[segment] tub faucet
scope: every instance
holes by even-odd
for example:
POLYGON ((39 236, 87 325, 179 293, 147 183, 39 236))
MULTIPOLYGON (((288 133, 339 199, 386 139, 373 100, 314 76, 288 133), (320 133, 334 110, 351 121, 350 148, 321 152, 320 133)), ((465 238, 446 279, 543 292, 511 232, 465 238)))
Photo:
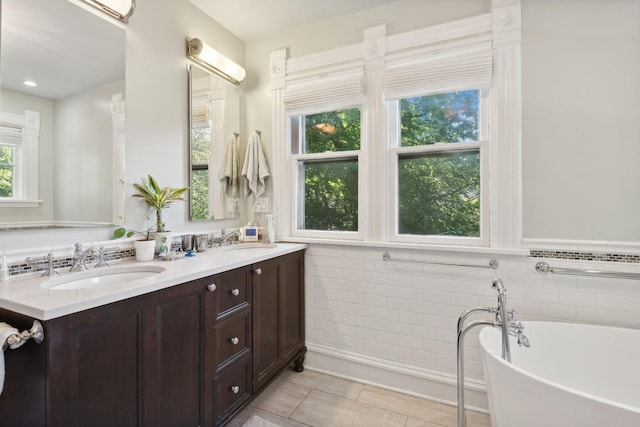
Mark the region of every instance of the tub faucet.
POLYGON ((517 338, 517 343, 519 346, 530 347, 529 339, 523 334, 524 326, 521 322, 516 320, 516 314, 515 310, 511 310, 508 314, 508 330, 509 334, 517 338))

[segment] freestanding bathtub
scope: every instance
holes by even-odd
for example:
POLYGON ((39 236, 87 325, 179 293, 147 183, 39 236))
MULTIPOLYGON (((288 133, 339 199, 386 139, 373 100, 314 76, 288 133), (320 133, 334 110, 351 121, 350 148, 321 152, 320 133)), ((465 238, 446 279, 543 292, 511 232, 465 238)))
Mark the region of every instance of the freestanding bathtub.
POLYGON ((487 326, 481 330, 480 337, 492 426, 497 427, 640 427, 640 330, 580 324, 532 321, 523 323, 525 327, 524 334, 529 338, 530 348, 518 347, 515 338, 511 337, 512 364, 501 359, 501 334, 499 329, 487 326))

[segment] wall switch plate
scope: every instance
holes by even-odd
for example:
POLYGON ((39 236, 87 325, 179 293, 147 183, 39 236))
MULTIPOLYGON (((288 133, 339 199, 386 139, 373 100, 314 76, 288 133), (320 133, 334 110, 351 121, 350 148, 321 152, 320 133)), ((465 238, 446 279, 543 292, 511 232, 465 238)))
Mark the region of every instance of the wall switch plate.
POLYGON ((255 204, 255 212, 262 213, 269 212, 269 199, 265 197, 261 197, 263 198, 257 198, 255 204))

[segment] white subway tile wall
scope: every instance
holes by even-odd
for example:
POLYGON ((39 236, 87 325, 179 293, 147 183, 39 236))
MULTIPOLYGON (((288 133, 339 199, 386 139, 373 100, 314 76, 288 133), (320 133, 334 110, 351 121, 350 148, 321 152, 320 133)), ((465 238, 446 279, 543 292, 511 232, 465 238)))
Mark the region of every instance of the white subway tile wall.
MULTIPOLYGON (((555 267, 640 272, 640 264, 518 256, 499 256, 456 253, 437 254, 414 250, 310 244, 306 256, 306 320, 307 342, 409 366, 456 376, 456 326, 459 315, 472 306, 497 306, 497 298, 491 286, 493 277, 501 277, 507 290, 509 308, 517 311, 519 320, 551 320, 593 323, 627 327, 640 328, 640 281, 636 280, 554 275, 535 272, 535 263, 545 261, 555 267), (493 257, 500 262, 497 270, 388 261, 383 261, 382 254, 386 251, 392 252, 392 258, 461 263, 485 264, 493 257)), ((465 376, 483 382, 483 373, 476 327, 465 339, 465 376)))

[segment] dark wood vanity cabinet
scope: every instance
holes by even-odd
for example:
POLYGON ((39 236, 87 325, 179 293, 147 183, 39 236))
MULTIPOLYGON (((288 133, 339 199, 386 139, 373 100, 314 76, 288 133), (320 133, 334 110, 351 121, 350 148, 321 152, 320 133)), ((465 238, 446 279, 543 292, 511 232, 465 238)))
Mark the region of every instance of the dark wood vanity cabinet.
POLYGON ((295 359, 295 369, 301 372, 306 350, 304 343, 304 288, 298 284, 304 283, 304 258, 301 252, 254 264, 253 289, 253 361, 253 393, 257 392, 283 368, 295 359))
POLYGON ((48 321, 45 328, 48 358, 47 365, 47 426, 53 426, 201 426, 204 413, 201 404, 201 366, 203 342, 202 331, 207 279, 202 279, 145 295, 48 321))
MULTIPOLYGON (((0 398, 0 424, 14 427, 135 426, 219 426, 224 424, 245 405, 278 372, 295 359, 297 369, 301 371, 304 354, 304 289, 303 250, 266 261, 96 308, 61 317, 44 322, 45 339, 41 345, 30 341, 18 349, 5 352, 7 371, 4 390, 0 398)), ((21 329, 30 327, 31 318, 0 309, 0 321, 6 321, 21 329)))

